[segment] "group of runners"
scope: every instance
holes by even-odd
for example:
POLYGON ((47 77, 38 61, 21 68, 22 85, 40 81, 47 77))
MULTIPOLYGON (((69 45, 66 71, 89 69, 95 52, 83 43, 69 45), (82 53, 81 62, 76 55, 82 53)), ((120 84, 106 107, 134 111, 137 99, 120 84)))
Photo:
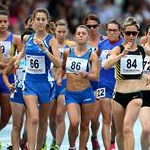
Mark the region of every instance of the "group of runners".
POLYGON ((20 36, 14 34, 8 31, 9 23, 9 12, 7 8, 1 5, 0 8, 0 107, 1 111, 0 116, 0 131, 7 125, 12 115, 12 125, 11 140, 12 146, 8 149, 17 150, 21 147, 22 150, 44 150, 46 146, 46 137, 47 129, 49 126, 53 139, 49 150, 60 150, 66 130, 65 117, 67 111, 69 119, 68 139, 69 145, 68 150, 76 150, 76 140, 79 134, 79 150, 88 150, 87 144, 89 137, 89 129, 92 134, 90 138, 92 143, 93 150, 100 150, 99 140, 98 142, 99 118, 101 112, 102 116, 102 125, 101 134, 105 150, 115 150, 115 145, 117 150, 134 150, 135 142, 133 130, 135 123, 139 115, 142 127, 141 140, 141 150, 150 150, 150 100, 150 87, 149 83, 150 79, 149 69, 150 41, 150 25, 147 26, 144 36, 137 45, 137 40, 140 30, 140 26, 135 17, 129 17, 125 19, 124 23, 120 24, 118 20, 108 20, 105 26, 106 35, 101 35, 99 31, 101 27, 100 20, 96 14, 89 14, 85 17, 84 24, 77 26, 74 37, 72 41, 68 39, 69 29, 66 20, 61 19, 54 23, 52 22, 48 10, 44 8, 38 8, 34 10, 30 17, 26 20, 24 29, 20 36), (24 123, 24 131, 21 139, 21 130, 24 123))

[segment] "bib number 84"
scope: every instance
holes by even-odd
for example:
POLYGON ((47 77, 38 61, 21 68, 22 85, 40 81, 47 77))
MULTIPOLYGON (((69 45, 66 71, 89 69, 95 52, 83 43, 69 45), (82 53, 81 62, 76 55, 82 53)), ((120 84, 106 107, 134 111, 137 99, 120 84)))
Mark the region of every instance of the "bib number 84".
POLYGON ((137 63, 135 58, 133 61, 133 63, 131 59, 127 59, 127 68, 131 68, 132 67, 136 68, 137 67, 137 63))

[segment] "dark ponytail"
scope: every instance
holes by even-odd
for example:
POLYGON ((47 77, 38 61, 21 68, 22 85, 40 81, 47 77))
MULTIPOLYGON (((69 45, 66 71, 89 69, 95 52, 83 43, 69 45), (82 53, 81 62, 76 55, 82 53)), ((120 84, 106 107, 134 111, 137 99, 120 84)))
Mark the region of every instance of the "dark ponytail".
POLYGON ((55 33, 56 27, 55 23, 50 21, 49 24, 46 25, 46 32, 55 36, 55 33))
POLYGON ((0 15, 4 15, 9 16, 9 10, 7 6, 5 5, 0 5, 0 15))

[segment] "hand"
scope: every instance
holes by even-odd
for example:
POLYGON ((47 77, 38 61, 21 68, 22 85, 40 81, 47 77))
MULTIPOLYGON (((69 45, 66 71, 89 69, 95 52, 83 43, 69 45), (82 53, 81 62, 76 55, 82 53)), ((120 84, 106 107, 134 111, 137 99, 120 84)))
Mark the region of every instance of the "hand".
POLYGON ((81 71, 83 72, 78 72, 74 73, 77 75, 81 75, 80 76, 85 78, 86 77, 87 77, 89 73, 85 71, 81 71))
POLYGON ((132 44, 133 43, 129 42, 123 47, 126 49, 130 50, 132 45, 132 44))
POLYGON ((132 44, 133 43, 129 42, 124 46, 124 49, 122 53, 124 56, 127 55, 131 48, 132 44))
POLYGON ((14 68, 17 68, 15 69, 19 68, 20 60, 21 59, 17 58, 14 63, 14 68))
POLYGON ((37 43, 44 53, 46 52, 46 48, 42 40, 35 38, 34 37, 34 41, 37 43))
POLYGON ((15 83, 13 83, 8 86, 10 92, 13 93, 15 90, 15 83))
POLYGON ((62 79, 60 78, 58 78, 56 84, 57 82, 57 85, 61 86, 62 84, 62 79))

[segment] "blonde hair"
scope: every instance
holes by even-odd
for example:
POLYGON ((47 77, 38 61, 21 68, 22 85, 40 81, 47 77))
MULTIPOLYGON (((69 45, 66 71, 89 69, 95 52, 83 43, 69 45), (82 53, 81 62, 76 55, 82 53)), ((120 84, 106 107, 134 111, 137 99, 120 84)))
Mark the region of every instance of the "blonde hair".
POLYGON ((68 24, 66 20, 62 19, 58 20, 56 23, 56 27, 59 26, 66 26, 68 29, 68 24))
POLYGON ((135 17, 129 17, 127 18, 126 18, 123 24, 122 28, 123 30, 128 26, 136 26, 138 30, 140 29, 140 25, 135 17))
POLYGON ((89 34, 89 30, 87 26, 85 25, 79 25, 78 27, 77 25, 76 31, 80 28, 82 28, 86 29, 89 34))

